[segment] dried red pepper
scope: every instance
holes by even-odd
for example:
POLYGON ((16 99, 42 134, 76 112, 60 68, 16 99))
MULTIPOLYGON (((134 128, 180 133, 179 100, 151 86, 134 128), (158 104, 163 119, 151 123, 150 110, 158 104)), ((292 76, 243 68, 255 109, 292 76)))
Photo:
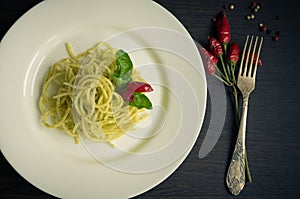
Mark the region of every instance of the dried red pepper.
POLYGON ((215 73, 216 69, 215 65, 209 64, 207 66, 207 70, 209 74, 209 75, 213 75, 215 73))
POLYGON ((230 33, 230 29, 228 19, 224 11, 223 11, 219 13, 216 19, 216 28, 220 43, 221 43, 224 48, 225 53, 227 49, 227 46, 231 38, 230 33))
POLYGON ((218 40, 210 36, 208 37, 209 43, 209 47, 211 51, 214 56, 219 57, 223 55, 223 50, 221 45, 218 41, 218 40))
POLYGON ((208 73, 211 75, 213 75, 215 73, 216 69, 216 65, 218 62, 218 58, 211 53, 211 52, 206 50, 205 48, 201 48, 200 51, 202 57, 208 73))
POLYGON ((218 58, 215 56, 209 51, 207 51, 209 59, 210 60, 211 60, 214 65, 218 63, 218 58))
POLYGON ((226 59, 229 65, 232 66, 236 65, 237 61, 238 63, 239 57, 239 52, 240 54, 239 48, 236 42, 232 43, 229 47, 228 51, 226 55, 226 59))

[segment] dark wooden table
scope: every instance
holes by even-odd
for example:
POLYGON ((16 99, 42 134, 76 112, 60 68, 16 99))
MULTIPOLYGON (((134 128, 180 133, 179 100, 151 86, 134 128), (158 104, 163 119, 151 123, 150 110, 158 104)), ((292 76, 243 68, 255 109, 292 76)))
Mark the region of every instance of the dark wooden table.
MULTIPOLYGON (((156 0, 176 16, 188 30, 194 39, 204 46, 207 45, 207 36, 211 33, 212 27, 211 19, 220 11, 225 9, 231 24, 232 40, 242 46, 246 34, 251 33, 265 36, 265 40, 262 54, 263 66, 257 74, 256 89, 251 97, 248 119, 247 138, 248 156, 253 179, 253 183, 247 183, 245 188, 238 198, 267 198, 290 199, 299 198, 300 194, 300 110, 299 106, 300 98, 300 85, 299 81, 300 69, 300 56, 299 38, 300 26, 299 7, 295 1, 287 0, 257 1, 262 3, 261 8, 254 20, 246 20, 245 16, 251 13, 248 7, 251 1, 225 0, 187 0, 183 1, 163 0, 156 0), (258 25, 262 21, 271 31, 271 33, 259 32, 258 25), (271 39, 276 32, 280 32, 279 41, 275 42, 271 39), (230 11, 228 7, 232 2, 236 8, 230 11)), ((144 199, 157 198, 215 198, 236 198, 227 191, 224 181, 228 165, 233 148, 236 135, 233 124, 233 115, 231 111, 231 104, 228 97, 228 110, 225 125, 220 138, 213 150, 203 159, 198 159, 198 153, 204 138, 207 126, 205 123, 196 143, 188 157, 175 173, 159 185, 136 198, 144 199)), ((37 189, 16 173, 6 160, 1 153, 0 158, 0 198, 53 198, 53 197, 37 189)), ((39 2, 41 0, 0 0, 0 39, 19 17, 39 2)), ((211 111, 208 104, 207 115, 211 111)))

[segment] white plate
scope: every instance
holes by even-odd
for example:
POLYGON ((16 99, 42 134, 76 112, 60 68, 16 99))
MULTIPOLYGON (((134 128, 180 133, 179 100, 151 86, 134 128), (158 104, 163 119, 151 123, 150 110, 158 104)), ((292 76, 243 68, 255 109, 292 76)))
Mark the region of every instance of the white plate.
POLYGON ((43 2, 34 7, 15 23, 2 40, 0 48, 0 66, 1 82, 0 87, 2 94, 0 143, 1 151, 12 166, 27 180, 35 186, 48 193, 61 198, 128 198, 143 193, 158 184, 170 175, 183 162, 196 140, 200 131, 205 112, 206 100, 206 86, 205 75, 201 59, 195 44, 185 29, 176 18, 163 8, 154 2, 135 0, 126 1, 108 0, 54 0, 43 2), (116 141, 117 148, 129 153, 128 157, 106 161, 110 156, 101 159, 102 165, 89 154, 95 155, 88 146, 89 153, 80 145, 76 145, 73 140, 64 134, 52 129, 47 129, 41 124, 40 115, 37 104, 43 75, 52 63, 67 55, 64 46, 65 42, 70 42, 76 52, 81 52, 96 43, 107 39, 115 48, 123 48, 129 52, 136 67, 142 72, 142 76, 155 86, 155 92, 149 96, 157 108, 151 114, 151 122, 137 134, 132 133, 131 138, 142 136, 150 136, 152 141, 139 148, 136 154, 152 154, 153 165, 143 164, 137 168, 132 166, 130 147, 139 145, 144 139, 126 141, 126 137, 116 141), (172 157, 168 159, 167 153, 172 157))

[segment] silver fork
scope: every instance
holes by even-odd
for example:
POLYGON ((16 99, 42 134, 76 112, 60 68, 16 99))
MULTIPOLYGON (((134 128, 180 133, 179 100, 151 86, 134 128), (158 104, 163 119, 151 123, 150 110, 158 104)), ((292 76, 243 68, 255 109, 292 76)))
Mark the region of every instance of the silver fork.
POLYGON ((245 142, 246 130, 246 126, 248 107, 248 101, 250 94, 255 88, 255 80, 257 68, 258 61, 263 41, 263 37, 260 38, 259 46, 257 47, 258 42, 259 38, 257 35, 255 38, 254 45, 252 51, 252 45, 254 37, 255 36, 251 36, 250 42, 248 46, 249 39, 249 35, 247 35, 243 50, 241 62, 238 75, 237 85, 243 97, 242 113, 240 123, 237 140, 235 146, 231 161, 228 170, 226 178, 226 183, 228 188, 233 195, 238 195, 244 187, 246 180, 245 168, 246 148, 245 142), (256 52, 256 60, 254 60, 254 55, 256 52), (246 51, 247 47, 249 49, 246 51))

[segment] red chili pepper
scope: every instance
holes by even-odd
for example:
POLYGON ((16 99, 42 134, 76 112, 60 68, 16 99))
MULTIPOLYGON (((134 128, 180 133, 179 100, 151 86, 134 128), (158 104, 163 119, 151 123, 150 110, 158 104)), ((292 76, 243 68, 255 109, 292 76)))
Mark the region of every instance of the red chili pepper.
POLYGON ((207 70, 209 74, 209 75, 213 75, 214 74, 216 70, 216 66, 214 64, 208 63, 207 66, 207 70))
POLYGON ((216 69, 216 65, 218 62, 218 58, 214 56, 211 52, 206 50, 205 48, 201 48, 200 51, 204 64, 205 65, 207 70, 210 75, 213 75, 215 73, 216 69))
POLYGON ((214 56, 218 57, 222 55, 223 54, 223 50, 221 44, 217 41, 218 40, 214 38, 209 36, 208 38, 209 40, 209 46, 211 51, 214 56))
POLYGON ((239 48, 236 42, 232 43, 229 47, 228 51, 226 55, 227 62, 231 65, 235 65, 238 62, 239 58, 239 48))
POLYGON ((119 93, 125 102, 132 102, 134 99, 134 91, 130 90, 125 90, 119 93))
POLYGON ((211 60, 214 65, 218 63, 218 58, 215 56, 209 51, 207 51, 207 52, 209 59, 210 60, 211 60))
POLYGON ((217 32, 220 42, 223 46, 225 51, 226 51, 227 45, 229 42, 231 38, 230 33, 230 29, 228 19, 224 11, 223 11, 219 13, 216 20, 216 28, 217 32))
POLYGON ((129 82, 127 85, 127 89, 135 92, 149 92, 153 91, 153 89, 150 84, 143 82, 139 82, 133 81, 135 82, 129 82))
MULTIPOLYGON (((251 61, 253 54, 251 51, 249 54, 248 63, 251 61)), ((255 63, 257 59, 257 55, 258 54, 254 53, 253 63, 255 63)), ((261 66, 263 65, 262 61, 259 57, 258 59, 258 65, 261 66)), ((243 60, 245 63, 248 53, 249 52, 245 52, 244 60, 243 60)))
POLYGON ((122 97, 124 101, 128 102, 132 102, 134 99, 134 92, 149 92, 153 91, 153 89, 150 84, 144 82, 140 82, 132 81, 134 82, 129 82, 127 85, 127 89, 120 92, 119 93, 122 97))

